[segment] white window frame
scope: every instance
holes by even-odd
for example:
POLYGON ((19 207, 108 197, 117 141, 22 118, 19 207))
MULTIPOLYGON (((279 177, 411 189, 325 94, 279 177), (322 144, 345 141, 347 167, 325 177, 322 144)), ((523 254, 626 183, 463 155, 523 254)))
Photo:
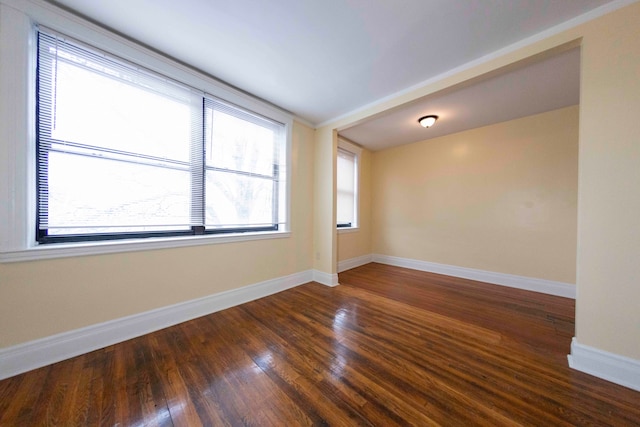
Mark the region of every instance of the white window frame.
POLYGON ((35 235, 35 196, 36 192, 35 159, 35 79, 36 25, 42 25, 125 59, 234 104, 285 124, 286 142, 286 155, 285 168, 290 169, 293 118, 291 114, 235 89, 99 27, 53 5, 42 1, 0 0, 0 156, 0 262, 10 262, 167 248, 287 237, 291 236, 290 227, 291 181, 290 170, 283 171, 287 176, 285 225, 277 231, 234 234, 174 237, 96 242, 70 243, 51 245, 37 245, 35 235))
POLYGON ((338 140, 338 148, 346 151, 354 155, 355 169, 354 174, 354 223, 349 227, 336 227, 339 235, 341 234, 359 231, 360 215, 360 165, 360 161, 362 150, 359 146, 339 137, 338 140))

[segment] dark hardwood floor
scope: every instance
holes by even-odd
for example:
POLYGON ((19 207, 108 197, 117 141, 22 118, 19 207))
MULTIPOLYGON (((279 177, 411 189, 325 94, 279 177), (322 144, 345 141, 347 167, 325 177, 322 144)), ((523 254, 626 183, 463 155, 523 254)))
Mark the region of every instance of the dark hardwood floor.
POLYGON ((27 373, 0 382, 0 426, 79 425, 169 426, 226 425, 347 425, 544 426, 640 426, 640 393, 567 368, 566 357, 573 334, 574 304, 572 300, 373 263, 340 274, 341 287, 331 288, 312 283, 27 373))

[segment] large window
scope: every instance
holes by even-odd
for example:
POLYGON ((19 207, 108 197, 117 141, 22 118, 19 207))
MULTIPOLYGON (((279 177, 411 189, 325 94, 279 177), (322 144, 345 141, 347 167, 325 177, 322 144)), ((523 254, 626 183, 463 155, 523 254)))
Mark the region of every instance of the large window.
POLYGON ((286 163, 285 125, 227 102, 46 30, 38 33, 37 82, 37 204, 36 235, 40 243, 114 239, 141 237, 278 230, 286 219, 285 167, 286 163))
POLYGON ((337 159, 337 228, 357 228, 358 224, 358 160, 360 149, 356 146, 345 141, 339 140, 339 145, 337 159))

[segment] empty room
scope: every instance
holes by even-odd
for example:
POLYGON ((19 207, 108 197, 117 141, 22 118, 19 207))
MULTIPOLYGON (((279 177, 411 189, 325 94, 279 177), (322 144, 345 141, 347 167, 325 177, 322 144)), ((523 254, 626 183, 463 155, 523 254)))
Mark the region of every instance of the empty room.
POLYGON ((0 426, 74 425, 259 425, 640 426, 640 3, 636 0, 365 1, 77 0, 0 0, 0 426))

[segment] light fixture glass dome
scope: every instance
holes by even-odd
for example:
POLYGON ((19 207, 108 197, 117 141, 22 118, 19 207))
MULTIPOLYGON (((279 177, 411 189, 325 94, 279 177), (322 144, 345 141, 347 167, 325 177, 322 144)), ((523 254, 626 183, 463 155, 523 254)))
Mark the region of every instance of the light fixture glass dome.
POLYGON ((426 128, 430 127, 435 123, 438 118, 438 116, 434 115, 429 115, 427 116, 422 117, 417 121, 421 124, 420 125, 426 128))

